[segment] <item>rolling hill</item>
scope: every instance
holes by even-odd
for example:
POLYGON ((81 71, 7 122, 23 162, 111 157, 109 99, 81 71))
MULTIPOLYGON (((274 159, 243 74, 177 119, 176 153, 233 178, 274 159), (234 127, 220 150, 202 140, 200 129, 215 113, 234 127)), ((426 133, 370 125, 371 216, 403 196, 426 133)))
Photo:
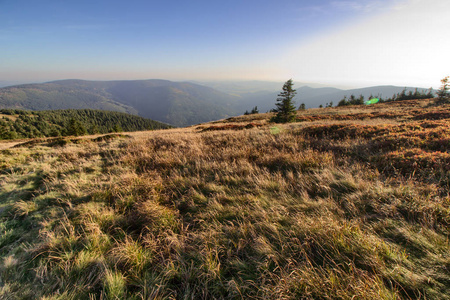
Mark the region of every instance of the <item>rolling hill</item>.
POLYGON ((62 80, 40 84, 31 84, 0 88, 0 108, 8 108, 34 110, 79 109, 86 108, 124 112, 167 123, 177 126, 184 126, 228 117, 236 113, 232 106, 235 102, 236 98, 227 94, 219 92, 211 88, 189 83, 181 83, 162 80, 113 81, 62 80))

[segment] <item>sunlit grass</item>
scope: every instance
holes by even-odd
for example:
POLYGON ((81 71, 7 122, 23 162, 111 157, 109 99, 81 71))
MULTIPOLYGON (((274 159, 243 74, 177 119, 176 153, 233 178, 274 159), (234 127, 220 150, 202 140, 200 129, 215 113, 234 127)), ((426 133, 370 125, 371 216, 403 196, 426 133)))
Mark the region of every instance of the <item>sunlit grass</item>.
POLYGON ((3 151, 0 162, 0 297, 55 299, 247 299, 447 299, 450 292, 449 270, 450 264, 450 215, 448 155, 448 121, 445 107, 439 111, 418 101, 405 104, 338 109, 308 110, 298 113, 300 123, 281 125, 275 133, 267 122, 271 115, 244 116, 191 128, 139 133, 107 140, 86 137, 86 141, 61 145, 33 144, 3 151), (250 123, 258 123, 264 126, 246 126, 250 123))

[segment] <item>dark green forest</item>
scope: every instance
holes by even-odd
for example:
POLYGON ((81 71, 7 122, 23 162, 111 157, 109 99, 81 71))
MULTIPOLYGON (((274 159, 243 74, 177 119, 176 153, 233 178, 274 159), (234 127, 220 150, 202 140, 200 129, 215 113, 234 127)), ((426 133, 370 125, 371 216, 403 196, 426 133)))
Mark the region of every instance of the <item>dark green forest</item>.
POLYGON ((151 130, 172 128, 172 126, 159 122, 133 115, 118 112, 84 109, 74 110, 76 109, 40 111, 31 111, 11 109, 2 109, 0 112, 0 139, 10 139, 65 136, 77 136, 89 134, 101 134, 113 132, 151 130))

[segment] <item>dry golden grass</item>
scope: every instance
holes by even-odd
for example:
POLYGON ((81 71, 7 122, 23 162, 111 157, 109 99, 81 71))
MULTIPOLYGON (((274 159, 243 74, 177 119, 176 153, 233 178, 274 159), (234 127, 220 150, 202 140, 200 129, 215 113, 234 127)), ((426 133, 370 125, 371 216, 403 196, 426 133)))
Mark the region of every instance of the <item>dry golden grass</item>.
POLYGON ((89 137, 59 141, 37 141, 3 151, 0 160, 0 298, 85 299, 408 299, 448 299, 450 292, 450 230, 448 136, 449 120, 445 114, 448 107, 426 107, 426 100, 357 108, 310 110, 299 112, 299 116, 319 116, 303 122, 277 125, 268 123, 269 114, 243 116, 193 127, 149 132, 128 133, 107 138, 89 137), (251 122, 264 126, 242 129, 251 122), (204 130, 212 127, 224 130, 204 130))

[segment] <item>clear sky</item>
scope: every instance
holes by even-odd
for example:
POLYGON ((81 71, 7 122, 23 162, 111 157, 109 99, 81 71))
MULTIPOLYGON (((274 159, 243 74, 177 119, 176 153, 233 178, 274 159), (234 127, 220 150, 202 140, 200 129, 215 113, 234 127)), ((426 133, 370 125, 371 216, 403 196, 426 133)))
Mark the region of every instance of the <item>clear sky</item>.
POLYGON ((112 0, 0 0, 0 81, 22 81, 35 82, 71 78, 101 80, 126 79, 212 80, 233 79, 284 81, 292 77, 295 81, 312 82, 359 87, 381 84, 429 86, 439 87, 441 79, 450 74, 450 7, 447 0, 231 0, 224 1, 206 0, 174 0, 170 1, 112 0))

